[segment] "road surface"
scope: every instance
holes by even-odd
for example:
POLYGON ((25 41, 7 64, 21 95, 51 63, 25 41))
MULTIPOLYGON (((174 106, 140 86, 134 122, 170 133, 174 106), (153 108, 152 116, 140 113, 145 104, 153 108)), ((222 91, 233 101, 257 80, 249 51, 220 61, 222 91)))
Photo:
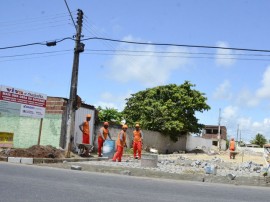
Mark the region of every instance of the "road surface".
POLYGON ((164 180, 117 175, 85 172, 83 171, 68 170, 35 166, 5 163, 0 162, 0 202, 43 202, 47 201, 54 202, 81 202, 85 201, 98 202, 165 202, 173 201, 172 202, 184 201, 187 202, 191 201, 198 202, 229 202, 233 202, 242 201, 249 202, 270 201, 270 189, 263 187, 250 187, 209 183, 184 181, 164 180))

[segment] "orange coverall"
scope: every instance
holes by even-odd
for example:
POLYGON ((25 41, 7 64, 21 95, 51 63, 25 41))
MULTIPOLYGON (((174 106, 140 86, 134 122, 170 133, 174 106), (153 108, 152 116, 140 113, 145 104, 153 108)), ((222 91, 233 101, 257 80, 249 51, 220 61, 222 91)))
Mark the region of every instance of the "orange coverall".
POLYGON ((127 136, 125 131, 123 130, 118 134, 118 138, 116 143, 117 145, 117 150, 113 157, 113 161, 116 161, 118 158, 118 162, 121 162, 121 160, 123 153, 123 149, 126 144, 126 136, 127 136))
POLYGON ((231 152, 234 151, 235 151, 235 141, 233 140, 231 140, 229 144, 230 156, 230 160, 232 157, 235 158, 233 153, 231 152))
POLYGON ((89 123, 88 121, 84 121, 83 124, 83 132, 82 143, 85 144, 90 144, 90 130, 89 123))
POLYGON ((103 146, 104 141, 108 138, 108 136, 110 137, 109 131, 108 127, 107 129, 103 127, 101 128, 100 129, 98 139, 98 156, 101 157, 101 150, 103 146))
POLYGON ((133 133, 133 148, 134 158, 136 158, 136 154, 138 150, 138 158, 141 159, 142 142, 143 136, 142 131, 140 130, 134 130, 133 133))

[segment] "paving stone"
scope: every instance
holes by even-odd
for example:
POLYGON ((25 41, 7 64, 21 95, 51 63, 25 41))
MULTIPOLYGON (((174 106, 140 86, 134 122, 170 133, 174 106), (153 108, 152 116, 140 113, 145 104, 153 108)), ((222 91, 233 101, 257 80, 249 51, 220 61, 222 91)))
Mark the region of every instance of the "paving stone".
POLYGON ((21 163, 21 158, 19 157, 8 157, 8 162, 11 163, 21 163))
POLYGON ((127 170, 123 170, 125 171, 121 171, 120 174, 123 175, 129 175, 130 176, 131 175, 131 171, 127 170))
POLYGON ((21 163, 24 164, 32 165, 33 163, 33 158, 21 158, 21 163))
POLYGON ((71 168, 71 170, 82 170, 82 167, 77 165, 72 165, 71 168))

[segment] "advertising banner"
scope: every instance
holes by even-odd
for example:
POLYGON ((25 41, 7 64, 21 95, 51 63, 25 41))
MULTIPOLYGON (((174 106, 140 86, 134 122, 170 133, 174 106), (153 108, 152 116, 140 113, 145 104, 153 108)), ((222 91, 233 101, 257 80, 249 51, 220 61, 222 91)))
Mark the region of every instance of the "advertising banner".
POLYGON ((1 85, 0 88, 0 113, 3 112, 16 115, 25 116, 36 118, 44 118, 46 105, 47 95, 39 93, 24 90, 6 86, 1 85))

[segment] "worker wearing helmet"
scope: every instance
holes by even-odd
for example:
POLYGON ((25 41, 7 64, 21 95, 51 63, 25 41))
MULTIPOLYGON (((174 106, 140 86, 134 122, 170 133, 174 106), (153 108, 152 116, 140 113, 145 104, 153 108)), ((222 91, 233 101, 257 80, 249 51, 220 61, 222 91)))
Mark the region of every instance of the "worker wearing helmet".
POLYGON ((233 153, 235 150, 235 143, 234 138, 231 138, 230 142, 229 143, 230 157, 231 160, 232 158, 235 159, 235 154, 233 153))
POLYGON ((133 148, 134 158, 136 158, 141 159, 141 155, 143 140, 143 134, 141 130, 140 129, 139 123, 135 125, 135 130, 133 132, 133 148), (138 151, 138 157, 136 156, 137 154, 138 151))
POLYGON ((117 145, 117 150, 113 157, 113 159, 114 163, 117 159, 119 163, 120 161, 121 163, 121 159, 123 154, 123 148, 126 147, 126 140, 127 136, 126 131, 128 127, 127 125, 123 125, 122 128, 121 132, 118 134, 118 138, 116 143, 117 145))
POLYGON ((109 127, 109 123, 108 122, 104 122, 103 125, 104 126, 100 128, 98 135, 98 157, 99 157, 103 156, 101 154, 101 149, 102 151, 104 141, 109 138, 110 140, 111 138, 110 133, 108 127, 109 127))
MULTIPOLYGON (((86 121, 84 121, 80 126, 79 124, 79 128, 82 132, 82 144, 90 144, 90 130, 89 121, 91 120, 91 116, 92 115, 88 114, 86 116, 86 121)), ((85 156, 89 156, 89 149, 87 146, 86 149, 83 155, 85 156)))

